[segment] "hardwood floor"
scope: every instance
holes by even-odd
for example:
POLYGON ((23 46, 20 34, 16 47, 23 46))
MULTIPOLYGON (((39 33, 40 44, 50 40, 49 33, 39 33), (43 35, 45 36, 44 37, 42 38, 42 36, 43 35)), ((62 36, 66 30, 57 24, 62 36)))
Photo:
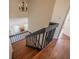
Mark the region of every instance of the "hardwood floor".
POLYGON ((32 57, 36 55, 39 51, 38 50, 26 47, 25 44, 26 43, 25 40, 22 40, 17 42, 13 44, 12 43, 13 49, 13 55, 12 59, 32 59, 32 57))
POLYGON ((57 41, 59 42, 57 42, 55 47, 53 47, 53 42, 50 43, 46 48, 41 51, 35 56, 31 59, 70 59, 70 42, 69 37, 63 34, 62 38, 57 41))
POLYGON ((56 43, 56 40, 54 40, 54 41, 50 42, 50 44, 45 48, 42 50, 40 52, 37 50, 36 49, 32 49, 32 48, 25 47, 25 44, 26 43, 25 40, 20 41, 13 44, 13 59, 70 59, 70 38, 67 36, 63 34, 63 36, 61 37, 62 38, 57 41, 57 43, 56 43), (56 44, 56 45, 55 45, 56 44))

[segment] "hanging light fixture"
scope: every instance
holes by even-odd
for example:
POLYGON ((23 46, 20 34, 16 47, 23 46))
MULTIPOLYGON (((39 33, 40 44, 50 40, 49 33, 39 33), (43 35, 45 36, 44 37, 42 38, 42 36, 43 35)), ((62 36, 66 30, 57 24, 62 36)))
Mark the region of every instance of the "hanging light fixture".
POLYGON ((19 10, 23 12, 26 12, 27 10, 27 3, 23 1, 19 4, 19 10))

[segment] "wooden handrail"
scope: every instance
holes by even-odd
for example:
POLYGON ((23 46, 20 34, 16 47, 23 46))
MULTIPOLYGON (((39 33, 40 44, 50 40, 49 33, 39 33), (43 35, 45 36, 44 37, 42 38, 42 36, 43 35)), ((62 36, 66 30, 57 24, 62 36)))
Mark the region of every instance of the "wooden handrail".
POLYGON ((31 33, 30 34, 26 36, 26 38, 32 36, 42 33, 44 33, 46 29, 47 28, 43 28, 35 32, 31 33))

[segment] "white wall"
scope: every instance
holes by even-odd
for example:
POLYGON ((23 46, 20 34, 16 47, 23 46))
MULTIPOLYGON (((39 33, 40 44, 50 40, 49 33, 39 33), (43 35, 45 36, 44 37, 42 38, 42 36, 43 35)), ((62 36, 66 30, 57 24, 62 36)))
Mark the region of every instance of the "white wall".
POLYGON ((28 18, 26 17, 24 18, 9 18, 9 24, 10 26, 17 25, 27 24, 28 22, 28 18))
POLYGON ((24 1, 28 3, 28 0, 9 0, 9 17, 12 18, 16 18, 21 17, 19 18, 23 17, 27 17, 28 12, 21 12, 19 9, 19 3, 20 5, 21 1, 24 1))
POLYGON ((55 6, 53 11, 52 16, 51 22, 55 22, 60 24, 59 25, 55 33, 55 38, 57 38, 59 33, 60 33, 60 31, 64 21, 68 11, 70 2, 69 0, 56 0, 55 6))
POLYGON ((28 9, 29 19, 29 30, 33 32, 41 28, 46 27, 47 27, 51 19, 52 13, 54 6, 55 0, 30 0, 29 3, 28 9))
POLYGON ((65 21, 60 34, 59 37, 59 39, 61 39, 63 34, 68 35, 66 36, 70 37, 70 10, 68 13, 65 21))
POLYGON ((25 18, 10 18, 9 21, 9 26, 10 34, 20 33, 19 32, 19 26, 23 25, 27 25, 25 26, 25 30, 28 30, 28 18, 27 17, 25 18))

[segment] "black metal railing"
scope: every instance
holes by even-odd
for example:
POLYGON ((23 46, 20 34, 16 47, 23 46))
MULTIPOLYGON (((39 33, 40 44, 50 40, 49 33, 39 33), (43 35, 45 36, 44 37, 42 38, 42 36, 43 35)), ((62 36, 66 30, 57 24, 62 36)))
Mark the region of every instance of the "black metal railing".
POLYGON ((31 34, 31 32, 27 31, 23 31, 25 32, 19 33, 12 35, 9 36, 11 43, 13 43, 20 40, 24 39, 26 35, 31 34))
POLYGON ((48 27, 44 28, 41 29, 35 32, 30 34, 25 37, 26 39, 26 46, 29 47, 40 49, 42 49, 46 47, 49 43, 50 42, 52 41, 54 34, 55 31, 57 26, 59 25, 55 23, 55 24, 52 25, 51 23, 48 27))

